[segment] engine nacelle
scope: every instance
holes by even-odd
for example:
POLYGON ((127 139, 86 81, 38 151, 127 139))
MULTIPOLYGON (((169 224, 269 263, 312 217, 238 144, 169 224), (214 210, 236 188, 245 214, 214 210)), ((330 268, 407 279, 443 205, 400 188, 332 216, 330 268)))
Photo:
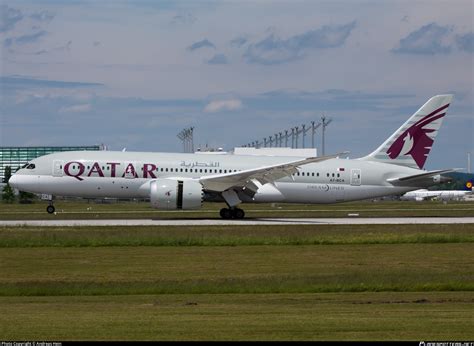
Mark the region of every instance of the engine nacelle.
POLYGON ((187 180, 163 179, 158 179, 150 182, 150 197, 151 207, 162 210, 191 209, 199 209, 202 207, 203 195, 203 190, 202 186, 199 182, 187 180))

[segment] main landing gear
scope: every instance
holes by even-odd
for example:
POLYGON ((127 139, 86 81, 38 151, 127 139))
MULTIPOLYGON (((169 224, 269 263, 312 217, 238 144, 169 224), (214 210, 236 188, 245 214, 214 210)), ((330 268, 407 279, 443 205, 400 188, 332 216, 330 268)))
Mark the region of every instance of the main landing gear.
POLYGON ((53 214, 55 212, 55 208, 53 204, 53 203, 52 199, 50 202, 49 200, 49 204, 46 209, 46 210, 49 214, 53 214))
POLYGON ((220 211, 220 216, 224 219, 232 219, 230 218, 237 219, 242 219, 245 217, 245 213, 243 209, 237 208, 233 207, 235 208, 222 208, 220 211))

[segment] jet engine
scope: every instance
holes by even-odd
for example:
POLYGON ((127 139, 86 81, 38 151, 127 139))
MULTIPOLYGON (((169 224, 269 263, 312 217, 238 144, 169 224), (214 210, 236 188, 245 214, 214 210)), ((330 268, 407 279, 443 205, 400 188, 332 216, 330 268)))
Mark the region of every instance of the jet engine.
POLYGON ((191 209, 199 209, 202 207, 203 197, 203 190, 202 186, 199 182, 187 180, 165 179, 158 179, 150 182, 150 197, 151 207, 162 210, 191 209))

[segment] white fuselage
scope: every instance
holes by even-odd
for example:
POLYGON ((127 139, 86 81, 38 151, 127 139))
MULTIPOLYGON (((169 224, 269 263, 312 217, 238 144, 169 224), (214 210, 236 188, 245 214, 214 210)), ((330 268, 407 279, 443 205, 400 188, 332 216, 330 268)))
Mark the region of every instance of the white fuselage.
MULTIPOLYGON (((161 178, 188 180, 198 180, 202 177, 240 171, 293 160, 295 157, 192 154, 95 151, 79 151, 58 153, 44 156, 31 161, 34 167, 20 169, 9 181, 15 187, 23 191, 61 196, 128 198, 149 198, 151 181, 161 178)), ((260 187, 252 199, 242 202, 331 203, 358 200, 402 193, 424 187, 421 183, 416 186, 395 186, 386 181, 401 176, 419 174, 425 171, 397 165, 370 161, 334 158, 323 162, 303 165, 295 175, 279 179, 274 184, 266 184, 260 187)))
POLYGON ((425 189, 420 189, 422 190, 417 190, 408 192, 402 196, 401 196, 400 200, 407 200, 422 201, 432 199, 437 199, 446 201, 449 200, 460 200, 469 195, 473 194, 473 191, 449 190, 439 190, 429 191, 425 189))

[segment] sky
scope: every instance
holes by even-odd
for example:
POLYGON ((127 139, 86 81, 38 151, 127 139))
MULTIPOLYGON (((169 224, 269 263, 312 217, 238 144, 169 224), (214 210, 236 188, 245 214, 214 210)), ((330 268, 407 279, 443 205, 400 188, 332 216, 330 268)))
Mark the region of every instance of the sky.
MULTIPOLYGON (((138 0, 130 1, 80 0, 1 1, 0 9, 0 146, 90 145, 103 143, 111 150, 181 152, 183 147, 176 135, 183 129, 194 125, 194 146, 222 147, 227 150, 312 121, 320 121, 322 115, 332 119, 326 130, 326 155, 349 150, 351 158, 364 156, 375 149, 433 95, 448 93, 456 95, 426 163, 426 169, 467 168, 467 152, 474 152, 474 2, 470 0, 386 1, 370 0, 294 1, 205 1, 138 0)), ((321 148, 321 133, 317 130, 316 145, 321 148)))

